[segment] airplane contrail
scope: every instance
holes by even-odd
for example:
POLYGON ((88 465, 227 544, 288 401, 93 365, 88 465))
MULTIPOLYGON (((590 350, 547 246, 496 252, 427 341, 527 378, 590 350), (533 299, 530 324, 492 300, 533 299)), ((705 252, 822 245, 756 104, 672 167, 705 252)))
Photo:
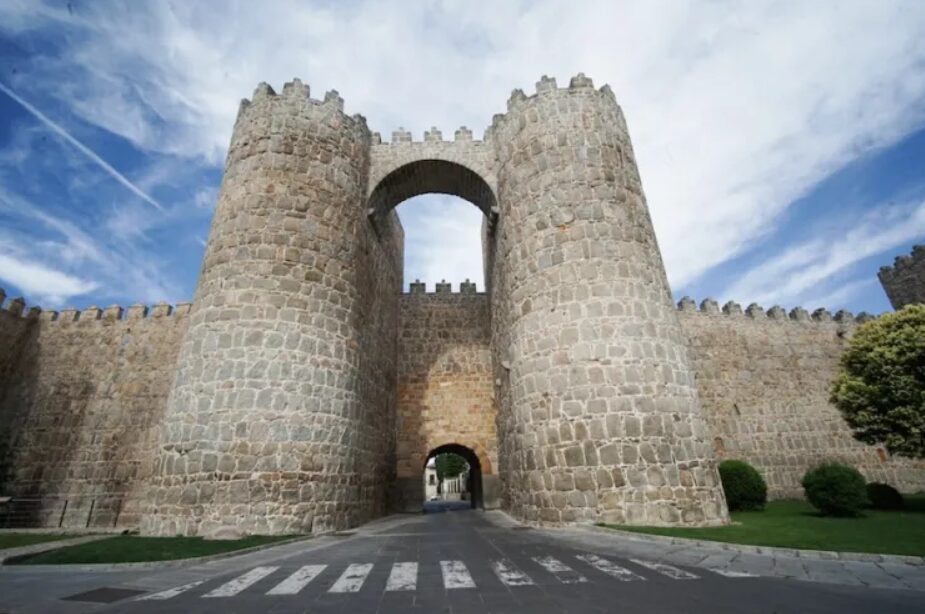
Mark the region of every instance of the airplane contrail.
POLYGON ((45 125, 63 138, 134 194, 159 210, 164 212, 164 207, 153 198, 142 190, 93 151, 79 141, 59 125, 49 118, 27 101, 22 98, 0 81, 0 90, 20 105, 45 125))

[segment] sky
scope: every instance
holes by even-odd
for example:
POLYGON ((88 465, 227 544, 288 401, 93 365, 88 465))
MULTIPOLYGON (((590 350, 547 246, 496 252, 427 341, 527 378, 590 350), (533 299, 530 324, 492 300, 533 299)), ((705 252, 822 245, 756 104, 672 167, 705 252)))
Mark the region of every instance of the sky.
MULTIPOLYGON (((449 134, 464 124, 479 138, 515 87, 530 93, 541 75, 555 76, 563 87, 578 71, 612 87, 625 113, 673 295, 725 301, 879 313, 890 309, 875 273, 925 237, 925 3, 915 0, 780 2, 749 0, 617 2, 613 0, 350 2, 289 0, 172 2, 3 0, 0 4, 0 288, 46 308, 189 301, 194 290, 238 103, 263 80, 277 89, 296 76, 311 86, 314 98, 338 89, 348 113, 362 113, 384 137, 402 125, 420 140, 431 125, 449 134)), ((478 208, 455 197, 427 194, 398 206, 406 237, 405 283, 472 280, 483 288, 478 208)))

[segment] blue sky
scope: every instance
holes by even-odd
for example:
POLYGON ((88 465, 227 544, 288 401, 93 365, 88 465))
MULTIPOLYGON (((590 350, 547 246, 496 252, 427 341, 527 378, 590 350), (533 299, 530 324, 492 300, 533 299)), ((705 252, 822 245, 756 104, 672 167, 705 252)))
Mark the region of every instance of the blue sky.
MULTIPOLYGON (((299 1, 167 3, 6 0, 0 4, 0 288, 46 307, 189 301, 194 288, 237 104, 262 80, 277 88, 295 76, 310 84, 315 98, 334 88, 345 98, 348 113, 361 112, 383 136, 402 125, 419 137, 433 124, 449 135, 460 125, 470 126, 478 137, 517 86, 529 92, 541 74, 556 76, 563 85, 579 71, 613 87, 627 117, 657 233, 675 295, 761 304, 881 312, 890 308, 876 278, 877 269, 925 238, 925 42, 925 2, 776 2, 744 1, 585 2, 579 12, 571 2, 303 2, 299 1)), ((406 280, 482 280, 478 209, 451 197, 425 195, 398 207, 406 232, 406 280)))

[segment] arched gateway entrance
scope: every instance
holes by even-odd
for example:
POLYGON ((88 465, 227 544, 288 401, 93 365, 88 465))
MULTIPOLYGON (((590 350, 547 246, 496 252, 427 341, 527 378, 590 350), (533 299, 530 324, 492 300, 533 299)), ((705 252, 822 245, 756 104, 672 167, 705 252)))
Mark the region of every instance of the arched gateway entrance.
MULTIPOLYGON (((458 286, 440 284, 435 288, 426 288, 424 284, 412 283, 409 293, 402 293, 399 303, 397 403, 396 481, 390 498, 393 511, 420 512, 425 498, 424 472, 428 459, 441 452, 453 452, 465 458, 470 468, 468 489, 473 507, 491 508, 500 506, 500 483, 496 473, 498 446, 491 356, 490 301, 484 290, 466 282, 458 286)), ((367 212, 373 227, 386 227, 396 206, 413 197, 429 193, 451 194, 474 204, 485 216, 482 254, 490 258, 493 242, 493 220, 497 213, 494 181, 488 152, 481 141, 472 141, 465 131, 457 131, 457 142, 436 141, 430 131, 424 143, 410 143, 398 132, 390 144, 375 145, 372 150, 367 212)))
MULTIPOLYGON (((458 444, 446 444, 431 451, 425 463, 425 468, 430 461, 444 454, 454 454, 465 460, 468 466, 465 476, 463 495, 460 499, 468 501, 472 509, 484 509, 484 503, 481 462, 473 450, 458 444)), ((444 492, 440 495, 453 494, 444 492)))

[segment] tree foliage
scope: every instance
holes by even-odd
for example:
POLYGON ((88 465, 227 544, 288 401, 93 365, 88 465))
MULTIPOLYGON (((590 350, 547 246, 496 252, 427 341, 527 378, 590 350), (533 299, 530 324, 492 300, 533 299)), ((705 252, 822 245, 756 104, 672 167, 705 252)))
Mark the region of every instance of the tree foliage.
POLYGON ((441 480, 456 477, 468 468, 468 464, 464 458, 454 453, 444 453, 436 456, 435 462, 438 478, 441 480))
POLYGON ((912 305, 864 324, 857 329, 840 361, 840 368, 831 389, 831 400, 839 409, 858 440, 870 444, 883 444, 893 454, 916 458, 925 458, 925 305, 912 305))

